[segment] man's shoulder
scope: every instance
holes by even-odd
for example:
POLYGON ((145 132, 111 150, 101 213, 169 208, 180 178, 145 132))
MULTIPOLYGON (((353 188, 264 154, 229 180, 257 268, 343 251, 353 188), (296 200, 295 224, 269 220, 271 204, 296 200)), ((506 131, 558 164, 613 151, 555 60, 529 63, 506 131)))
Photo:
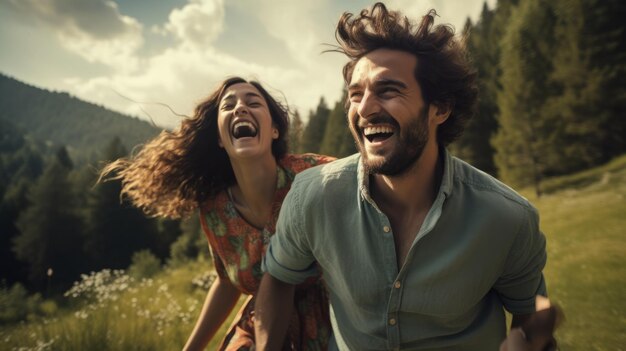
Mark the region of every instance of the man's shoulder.
POLYGON ((478 169, 464 161, 452 156, 453 161, 455 182, 459 182, 463 186, 470 189, 475 193, 482 194, 481 198, 492 203, 496 206, 505 204, 523 208, 528 211, 535 212, 534 206, 523 196, 506 184, 487 173, 478 169))
POLYGON ((310 168, 298 174, 294 182, 294 186, 305 186, 309 185, 320 186, 327 186, 337 181, 346 180, 352 180, 356 183, 356 177, 358 165, 359 154, 355 154, 350 156, 310 168))

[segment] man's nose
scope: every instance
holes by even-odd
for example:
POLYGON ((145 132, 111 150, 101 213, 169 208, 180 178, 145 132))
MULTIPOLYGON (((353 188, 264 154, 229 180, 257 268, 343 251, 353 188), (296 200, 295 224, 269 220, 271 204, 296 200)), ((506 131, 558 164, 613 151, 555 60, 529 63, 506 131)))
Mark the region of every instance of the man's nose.
POLYGON ((357 111, 361 118, 368 118, 380 112, 380 107, 379 102, 375 94, 368 90, 366 90, 363 94, 362 98, 359 104, 357 111))

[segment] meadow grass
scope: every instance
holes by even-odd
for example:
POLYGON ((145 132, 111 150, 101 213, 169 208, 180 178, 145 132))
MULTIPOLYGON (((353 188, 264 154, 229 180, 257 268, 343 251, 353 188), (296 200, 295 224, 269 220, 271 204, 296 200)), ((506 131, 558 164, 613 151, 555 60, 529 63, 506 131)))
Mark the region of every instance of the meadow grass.
POLYGON ((562 306, 566 315, 566 320, 557 335, 562 350, 626 350, 626 239, 626 157, 621 157, 601 167, 570 176, 551 179, 548 185, 553 188, 553 192, 538 199, 533 196, 531 191, 523 192, 538 209, 541 217, 541 227, 547 238, 548 263, 544 271, 551 300, 562 306))
MULTIPOLYGON (((153 278, 137 281, 121 271, 104 270, 86 277, 66 294, 69 300, 75 299, 73 308, 60 311, 54 318, 43 319, 0 328, 0 349, 7 350, 172 350, 181 349, 192 329, 214 275, 207 262, 195 262, 173 269, 167 269, 153 278)), ((242 302, 243 296, 231 315, 207 347, 208 351, 216 348, 242 302)))
MULTIPOLYGON (((615 160, 604 166, 573 175, 547 180, 545 184, 550 191, 540 198, 535 198, 531 190, 521 192, 540 210, 541 226, 547 238, 548 262, 544 271, 551 300, 559 304, 565 311, 566 321, 556 333, 562 350, 626 350, 626 285, 624 281, 626 276, 626 239, 624 231, 626 227, 626 156, 615 160)), ((0 326, 0 350, 180 350, 192 329, 206 295, 212 273, 209 262, 200 261, 164 270, 151 279, 136 281, 123 272, 105 271, 85 277, 67 296, 73 307, 62 309, 52 318, 43 318, 11 325, 0 326)), ((214 350, 238 309, 238 306, 206 349, 214 350)))

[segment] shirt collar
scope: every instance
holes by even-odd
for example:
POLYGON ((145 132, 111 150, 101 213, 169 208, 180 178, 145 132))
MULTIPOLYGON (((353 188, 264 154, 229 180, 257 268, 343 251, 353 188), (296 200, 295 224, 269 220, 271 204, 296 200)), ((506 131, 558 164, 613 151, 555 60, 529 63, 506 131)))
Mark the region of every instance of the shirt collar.
MULTIPOLYGON (((443 147, 440 147, 440 156, 443 160, 443 173, 438 193, 442 193, 447 197, 451 194, 454 174, 452 155, 443 147)), ((374 202, 371 197, 369 190, 369 177, 364 168, 361 156, 359 154, 357 170, 357 178, 361 199, 367 201, 376 207, 374 202)))

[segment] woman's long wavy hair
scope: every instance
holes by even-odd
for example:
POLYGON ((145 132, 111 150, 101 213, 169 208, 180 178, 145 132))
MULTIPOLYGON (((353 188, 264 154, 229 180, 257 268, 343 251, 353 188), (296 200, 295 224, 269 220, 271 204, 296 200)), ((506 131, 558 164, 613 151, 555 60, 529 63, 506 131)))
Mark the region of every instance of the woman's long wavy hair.
POLYGON ((224 80, 213 93, 196 107, 193 117, 184 119, 175 131, 163 131, 156 137, 147 143, 135 156, 119 159, 105 166, 100 175, 100 180, 120 179, 122 183, 121 197, 130 199, 133 204, 142 209, 147 215, 174 218, 182 218, 187 217, 212 196, 237 182, 227 152, 218 145, 218 130, 217 123, 218 105, 226 89, 234 84, 248 83, 257 88, 267 102, 273 122, 279 133, 279 138, 273 141, 272 154, 279 161, 287 152, 287 132, 289 124, 288 109, 268 93, 258 82, 246 80, 238 76, 224 80))
POLYGON ((455 39, 453 29, 447 25, 434 25, 435 10, 431 10, 424 16, 419 24, 415 25, 407 17, 396 11, 388 11, 384 4, 376 3, 370 11, 362 10, 358 16, 345 12, 339 20, 335 35, 339 45, 335 51, 345 54, 350 60, 342 69, 346 85, 350 84, 354 68, 359 59, 368 53, 377 49, 384 48, 409 52, 417 57, 417 64, 414 74, 416 80, 421 87, 423 98, 427 105, 433 103, 451 108, 451 115, 437 130, 437 141, 444 146, 449 144, 461 135, 465 124, 474 113, 477 100, 476 71, 469 64, 463 42, 455 39))

